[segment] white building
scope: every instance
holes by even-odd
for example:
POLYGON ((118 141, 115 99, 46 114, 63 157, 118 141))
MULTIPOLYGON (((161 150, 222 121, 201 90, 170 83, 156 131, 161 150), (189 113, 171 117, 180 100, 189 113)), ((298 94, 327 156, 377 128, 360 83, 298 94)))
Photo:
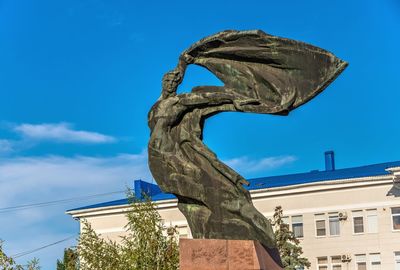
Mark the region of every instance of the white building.
MULTIPOLYGON (((326 170, 296 174, 250 179, 251 184, 249 188, 254 204, 258 210, 268 217, 272 217, 274 206, 281 205, 284 211, 286 221, 300 240, 305 256, 311 261, 311 270, 340 270, 361 270, 365 269, 400 270, 400 161, 383 163, 344 169, 335 169, 334 163, 333 152, 326 152, 326 170)), ((124 234, 124 226, 126 222, 124 213, 128 205, 126 199, 77 208, 66 212, 79 220, 83 218, 89 221, 97 233, 115 240, 124 234)), ((177 208, 177 201, 173 195, 161 193, 157 186, 138 180, 135 183, 135 192, 138 196, 144 191, 148 192, 157 203, 159 212, 167 225, 171 224, 179 227, 180 237, 192 237, 184 217, 177 208)))

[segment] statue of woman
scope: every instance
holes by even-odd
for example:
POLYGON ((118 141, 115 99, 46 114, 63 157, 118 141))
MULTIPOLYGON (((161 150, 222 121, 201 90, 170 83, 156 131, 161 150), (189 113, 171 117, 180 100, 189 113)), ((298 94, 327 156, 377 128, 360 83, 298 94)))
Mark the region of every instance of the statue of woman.
MULTIPOLYGON (((251 184, 243 177, 221 161, 217 157, 202 141, 204 123, 207 118, 219 113, 229 111, 287 115, 290 111, 307 102, 323 90, 348 65, 325 50, 300 42, 268 35, 261 31, 224 31, 201 40, 193 45, 180 56, 177 67, 164 75, 162 82, 162 95, 149 111, 148 120, 151 133, 148 149, 150 170, 162 190, 175 195, 178 199, 178 208, 185 215, 194 238, 259 240, 276 261, 280 263, 279 257, 272 228, 269 220, 256 209, 252 203, 249 191, 243 186, 251 184), (191 64, 197 64, 208 69, 224 82, 224 87, 208 86, 196 87, 189 93, 177 94, 177 89, 184 78, 186 67, 191 64)), ((277 205, 271 205, 271 210, 277 205)))

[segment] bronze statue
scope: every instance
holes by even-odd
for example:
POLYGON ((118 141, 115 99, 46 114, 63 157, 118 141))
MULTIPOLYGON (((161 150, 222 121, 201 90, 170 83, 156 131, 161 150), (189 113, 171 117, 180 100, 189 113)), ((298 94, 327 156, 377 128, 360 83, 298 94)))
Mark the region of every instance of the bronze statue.
POLYGON ((151 132, 148 148, 150 170, 163 191, 177 195, 179 209, 186 217, 194 238, 227 239, 247 239, 260 241, 270 254, 279 260, 274 237, 270 222, 253 206, 249 192, 242 186, 249 184, 247 180, 222 162, 217 157, 202 141, 204 123, 207 118, 219 113, 231 111, 283 115, 307 102, 321 92, 343 71, 348 64, 324 50, 305 43, 269 35, 261 31, 224 31, 205 38, 194 44, 181 54, 177 67, 164 75, 162 83, 162 95, 149 111, 148 122, 151 132), (213 73, 225 84, 221 87, 211 86, 194 87, 190 93, 176 94, 177 88, 184 78, 186 67, 191 64, 203 66, 213 73))

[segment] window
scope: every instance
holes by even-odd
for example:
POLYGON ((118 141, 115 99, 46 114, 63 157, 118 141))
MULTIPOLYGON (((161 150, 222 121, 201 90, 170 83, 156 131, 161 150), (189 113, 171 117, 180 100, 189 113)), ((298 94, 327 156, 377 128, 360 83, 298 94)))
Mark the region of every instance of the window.
POLYGON ((341 256, 332 256, 331 258, 332 266, 332 270, 342 270, 342 267, 341 256))
POLYGON ((356 270, 365 270, 367 269, 366 260, 366 255, 364 254, 358 254, 360 255, 355 255, 356 270))
POLYGON ((361 234, 366 232, 371 233, 377 233, 378 231, 378 219, 377 210, 376 208, 374 209, 360 210, 352 211, 353 221, 353 233, 356 234, 361 234))
POLYGON ((286 216, 282 217, 282 223, 285 224, 289 225, 289 216, 286 216))
POLYGON ((400 251, 394 253, 395 257, 395 270, 400 270, 400 251))
POLYGON ((352 213, 353 217, 353 231, 355 234, 364 233, 364 220, 363 211, 361 210, 357 211, 353 211, 352 213))
POLYGON ((315 214, 316 230, 316 235, 319 236, 326 236, 326 227, 325 214, 317 214, 316 216, 315 214))
POLYGON ((331 236, 336 236, 340 235, 340 225, 338 213, 330 213, 329 216, 329 231, 331 236))
POLYGON ((371 253, 370 255, 369 253, 370 265, 370 270, 380 270, 381 268, 381 262, 380 253, 371 253))
POLYGON ((377 233, 378 231, 378 222, 377 209, 367 209, 366 212, 368 233, 377 233))
POLYGON ((304 236, 303 231, 303 216, 299 215, 300 216, 292 216, 292 230, 295 236, 295 237, 300 238, 304 236))
POLYGON ((393 230, 400 230, 400 207, 393 207, 395 208, 391 208, 392 216, 393 230))
POLYGON ((283 224, 287 225, 288 229, 291 227, 293 233, 296 238, 301 238, 304 236, 303 229, 303 216, 301 215, 297 215, 295 216, 283 216, 282 219, 282 224, 283 224))
POLYGON ((318 257, 317 260, 317 264, 318 270, 327 270, 328 268, 328 257, 318 257))

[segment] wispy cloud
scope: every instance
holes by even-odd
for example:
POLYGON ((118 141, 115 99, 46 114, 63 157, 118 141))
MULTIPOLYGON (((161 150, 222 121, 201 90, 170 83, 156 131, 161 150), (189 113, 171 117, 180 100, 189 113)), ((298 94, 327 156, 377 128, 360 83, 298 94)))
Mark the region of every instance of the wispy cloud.
POLYGON ((292 163, 298 159, 294 156, 290 155, 284 155, 286 156, 267 157, 259 159, 253 159, 246 156, 225 160, 225 163, 244 175, 251 173, 260 172, 276 169, 285 165, 292 163))
POLYGON ((145 151, 139 154, 121 154, 110 157, 98 157, 82 156, 72 157, 56 156, 34 157, 25 157, 5 158, 0 160, 0 205, 6 205, 14 203, 22 198, 33 201, 37 200, 54 199, 56 194, 65 194, 65 197, 70 197, 74 195, 90 194, 98 192, 107 192, 117 190, 123 188, 125 183, 135 178, 141 178, 150 179, 150 174, 147 165, 147 155, 145 151))
MULTIPOLYGON (((137 154, 120 154, 109 157, 78 156, 74 157, 54 156, 14 157, 0 158, 0 207, 6 207, 50 201, 118 191, 124 191, 126 186, 132 186, 133 180, 140 178, 146 180, 151 179, 147 164, 147 153, 144 151, 137 154)), ((86 200, 79 200, 59 205, 48 207, 6 212, 0 213, 0 238, 4 240, 7 254, 12 254, 49 244, 79 232, 78 222, 73 220, 70 216, 65 215, 65 210, 82 206, 111 200, 124 198, 126 194, 123 193, 93 198, 86 200)), ((47 258, 51 253, 55 262, 54 254, 61 258, 64 247, 74 242, 67 242, 31 255, 50 262, 47 258)), ((21 263, 25 262, 30 257, 22 257, 21 263)))
POLYGON ((95 132, 86 131, 82 130, 75 130, 71 124, 65 123, 56 123, 32 124, 28 124, 24 123, 26 124, 21 124, 14 127, 14 131, 26 138, 34 140, 51 141, 63 142, 72 143, 89 143, 94 144, 107 143, 111 143, 117 141, 114 137, 95 132))

